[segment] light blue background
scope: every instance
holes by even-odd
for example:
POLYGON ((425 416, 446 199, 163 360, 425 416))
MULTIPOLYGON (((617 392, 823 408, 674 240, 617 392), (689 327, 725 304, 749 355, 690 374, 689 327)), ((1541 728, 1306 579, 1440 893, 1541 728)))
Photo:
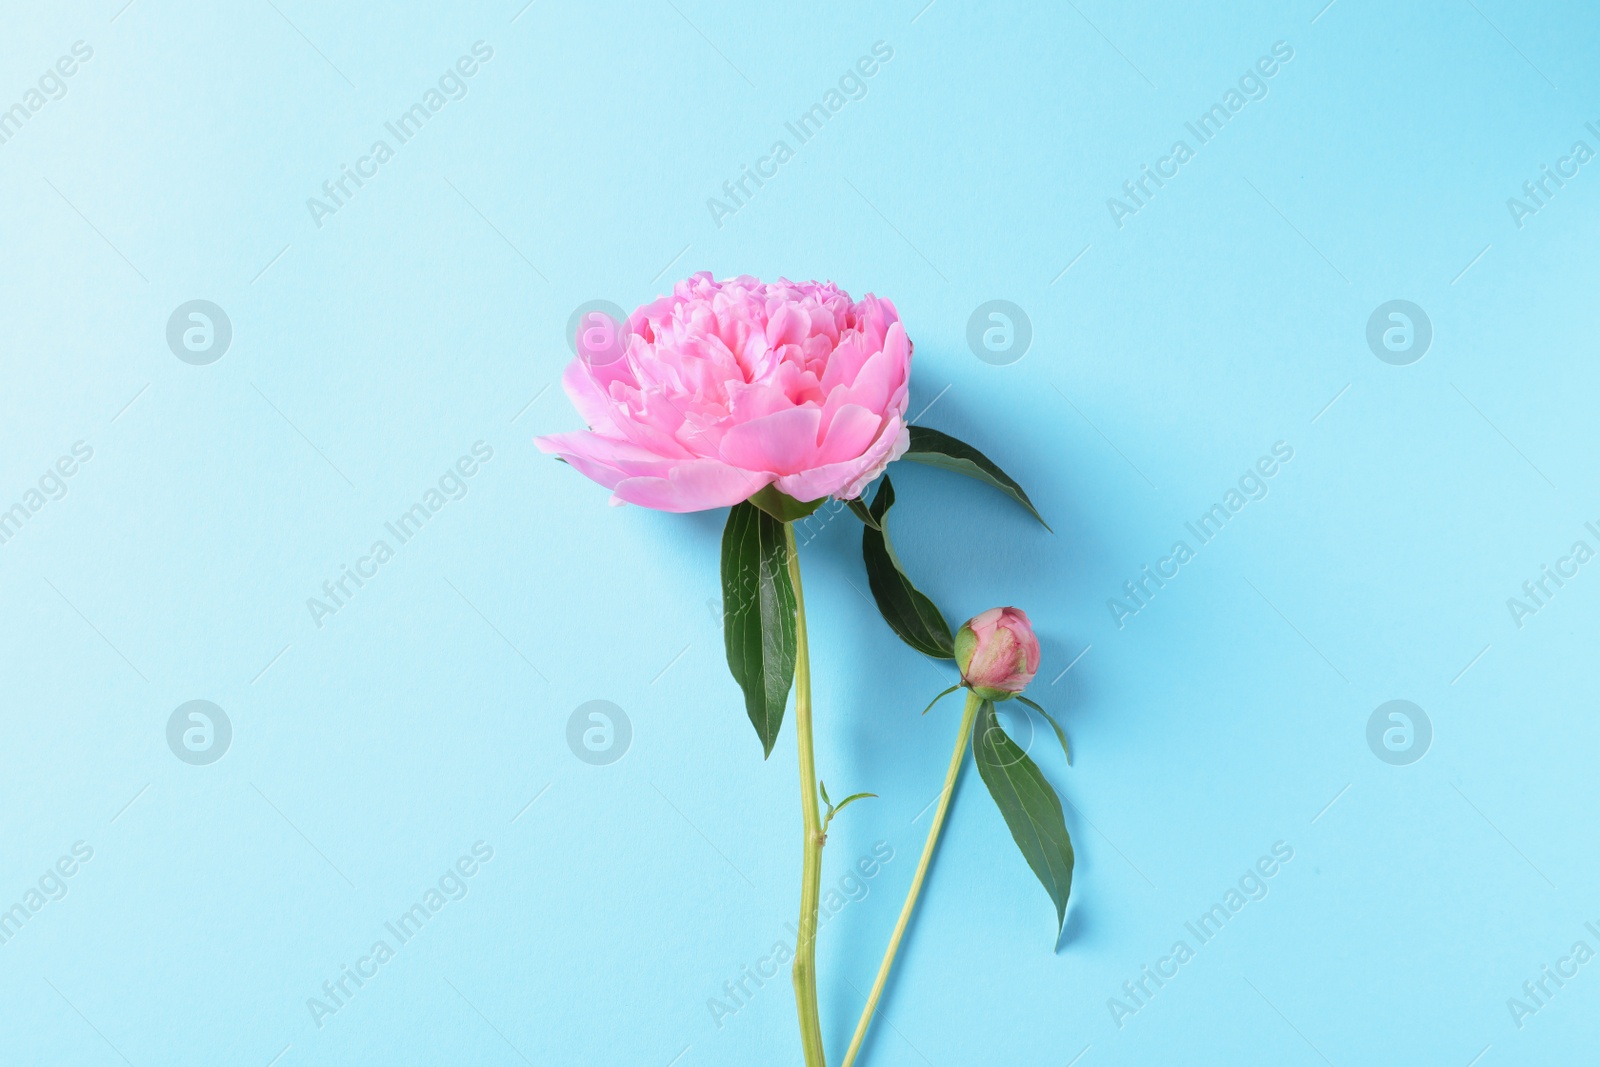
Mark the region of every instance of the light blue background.
MULTIPOLYGON (((796 911, 800 849, 792 725, 766 763, 725 667, 716 608, 721 517, 607 508, 603 491, 534 449, 532 436, 579 425, 557 386, 569 313, 592 298, 636 306, 692 270, 825 279, 894 299, 916 344, 912 411, 987 450, 1031 490, 1055 536, 984 487, 930 469, 897 467, 896 536, 906 565, 954 619, 1013 602, 1036 619, 1046 652, 1035 695, 1067 723, 1076 765, 1039 743, 1032 750, 1065 797, 1079 861, 1066 937, 970 768, 866 1064, 1549 1064, 1588 1056, 1600 1034, 1600 963, 1591 962, 1519 1029, 1505 1003, 1600 923, 1595 704, 1600 563, 1587 566, 1519 629, 1505 603, 1600 519, 1594 454, 1600 163, 1591 162, 1519 230, 1505 203, 1600 122, 1594 7, 1487 0, 1394 5, 1364 0, 1189 5, 806 4, 779 11, 704 0, 367 5, 100 1, 8 6, 0 26, 0 106, 10 106, 79 39, 94 55, 0 150, 0 507, 10 507, 80 439, 94 456, 0 551, 0 908, 18 900, 78 840, 95 854, 0 951, 0 1059, 17 1064, 799 1064, 792 995, 782 974, 718 1026, 707 1003, 784 939, 796 911), (1105 605, 1278 440, 1295 453, 1255 501, 1120 630, 1105 605), (1279 40, 1295 52, 1254 101, 1119 230, 1105 204, 1279 40), (494 57, 342 210, 315 226, 305 203, 480 39, 494 57), (315 627, 305 603, 481 439, 494 457, 339 613, 315 627), (894 57, 758 195, 718 227, 705 204, 880 40, 894 57), (1116 1025, 1106 1004, 1280 840, 1295 858, 1137 1014, 1116 1025), (306 1005, 478 840, 494 859, 336 1014, 315 1025, 306 1005), (1391 367, 1366 347, 1367 316, 1395 297, 1422 305, 1436 334, 1420 363, 1391 367), (1390 698, 1423 706, 1436 736, 1421 762, 1391 767, 1367 748, 1367 717, 1390 698), (235 736, 219 763, 190 767, 167 748, 168 715, 197 697, 225 708, 235 736), (996 367, 967 350, 968 315, 994 297, 1025 308, 1035 339, 1020 362, 996 367), (635 734, 619 763, 590 767, 566 746, 567 716, 593 698, 622 706, 635 734), (167 317, 191 298, 224 307, 235 335, 223 359, 191 367, 166 347, 167 317)), ((960 706, 917 714, 949 674, 899 644, 865 599, 856 521, 841 516, 804 548, 822 775, 835 792, 878 791, 834 824, 824 884, 883 841, 895 856, 822 931, 823 1026, 838 1060, 921 848, 960 706)))

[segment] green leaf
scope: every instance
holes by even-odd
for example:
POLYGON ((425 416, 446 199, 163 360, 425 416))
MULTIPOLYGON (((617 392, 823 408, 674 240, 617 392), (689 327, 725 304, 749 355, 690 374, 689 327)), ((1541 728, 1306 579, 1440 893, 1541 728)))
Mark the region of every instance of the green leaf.
POLYGON ((961 683, 958 682, 936 695, 930 703, 921 714, 926 715, 943 698, 961 687, 961 683))
POLYGON ((848 506, 851 511, 855 515, 868 526, 874 529, 881 529, 878 522, 862 499, 858 497, 849 501, 848 506))
POLYGON ((723 535, 721 563, 725 642, 729 669, 743 691, 748 715, 763 745, 764 756, 770 756, 781 726, 796 665, 796 598, 789 574, 784 524, 747 502, 732 507, 723 535))
POLYGON ((1062 927, 1071 886, 1074 856, 1059 797, 1031 759, 1007 736, 998 721, 993 702, 984 701, 974 724, 973 747, 979 773, 1001 812, 1023 856, 1052 899, 1058 915, 1058 936, 1062 927))
POLYGON ((1047 719, 1054 731, 1062 748, 1069 766, 1071 765, 1071 753, 1064 730, 1056 719, 1040 705, 1028 698, 1019 695, 1016 699, 1034 710, 1047 719))
POLYGON ((848 796, 833 808, 833 814, 843 811, 850 804, 858 800, 868 798, 878 798, 878 794, 867 792, 860 792, 848 796))
POLYGON ((867 798, 877 798, 878 794, 867 792, 861 792, 853 794, 843 799, 838 805, 834 805, 829 798, 824 783, 819 781, 819 790, 823 801, 827 808, 821 829, 825 836, 833 819, 837 814, 856 801, 867 798))
POLYGON ((1042 525, 1053 532, 1020 485, 977 449, 943 432, 926 427, 912 426, 910 430, 910 447, 902 458, 963 474, 985 482, 1001 490, 1021 504, 1042 525))
POLYGON ((869 585, 881 613, 892 630, 914 649, 933 658, 953 659, 953 638, 947 622, 932 601, 912 584, 899 561, 888 538, 886 515, 894 502, 894 492, 889 477, 884 475, 869 514, 876 524, 866 526, 863 531, 862 549, 869 585))

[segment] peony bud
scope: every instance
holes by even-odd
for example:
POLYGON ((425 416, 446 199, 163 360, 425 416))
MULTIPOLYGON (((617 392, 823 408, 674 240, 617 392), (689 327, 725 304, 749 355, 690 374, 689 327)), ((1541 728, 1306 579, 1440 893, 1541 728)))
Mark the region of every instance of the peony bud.
POLYGON ((960 627, 954 642, 955 659, 962 675, 962 683, 983 699, 994 701, 1007 700, 1022 692, 1035 676, 1040 662, 1040 646, 1027 615, 1015 606, 988 609, 960 627))

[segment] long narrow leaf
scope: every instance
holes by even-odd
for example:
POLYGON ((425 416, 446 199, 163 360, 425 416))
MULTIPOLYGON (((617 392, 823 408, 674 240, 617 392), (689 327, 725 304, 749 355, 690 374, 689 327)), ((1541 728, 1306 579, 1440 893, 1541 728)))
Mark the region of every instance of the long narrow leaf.
POLYGON ((910 431, 910 447, 902 458, 963 474, 985 482, 1006 493, 1023 506, 1046 530, 1051 529, 1020 485, 980 451, 952 436, 927 427, 911 426, 910 431))
POLYGON ((732 507, 722 540, 723 618, 727 659, 732 675, 743 691, 748 715, 762 743, 765 757, 770 755, 780 729, 794 676, 796 657, 796 599, 788 571, 787 546, 783 524, 747 502, 732 507))
POLYGON ((885 474, 869 513, 876 525, 866 525, 863 530, 862 549, 869 585, 881 613, 891 629, 915 650, 936 658, 951 659, 954 654, 954 642, 949 626, 936 605, 911 582, 893 549, 888 537, 887 514, 894 502, 894 492, 889 477, 885 474))
POLYGON ((1075 857, 1065 824, 1062 806, 1054 790, 1027 754, 1006 735, 997 718, 993 703, 985 701, 974 723, 973 748, 979 772, 1028 864, 1051 897, 1058 915, 1058 933, 1062 929, 1070 891, 1075 857))

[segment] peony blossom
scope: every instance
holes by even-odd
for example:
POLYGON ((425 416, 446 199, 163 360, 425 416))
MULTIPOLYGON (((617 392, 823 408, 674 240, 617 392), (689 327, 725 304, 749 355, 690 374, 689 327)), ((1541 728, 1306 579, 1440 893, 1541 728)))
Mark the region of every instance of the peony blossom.
POLYGON ((991 608, 974 617, 962 626, 955 639, 955 656, 964 684, 986 700, 1005 700, 1021 693, 1034 678, 1040 662, 1040 645, 1027 616, 1022 610, 1012 607, 991 608))
POLYGON ((604 361, 579 355, 564 371, 563 386, 589 429, 538 437, 535 443, 613 492, 612 504, 629 503, 671 512, 687 512, 734 505, 769 486, 803 504, 829 497, 854 500, 910 443, 905 419, 912 347, 892 302, 869 294, 859 303, 831 283, 780 281, 769 284, 747 276, 718 281, 703 272, 677 283, 671 295, 641 307, 628 319, 621 356, 604 361))

